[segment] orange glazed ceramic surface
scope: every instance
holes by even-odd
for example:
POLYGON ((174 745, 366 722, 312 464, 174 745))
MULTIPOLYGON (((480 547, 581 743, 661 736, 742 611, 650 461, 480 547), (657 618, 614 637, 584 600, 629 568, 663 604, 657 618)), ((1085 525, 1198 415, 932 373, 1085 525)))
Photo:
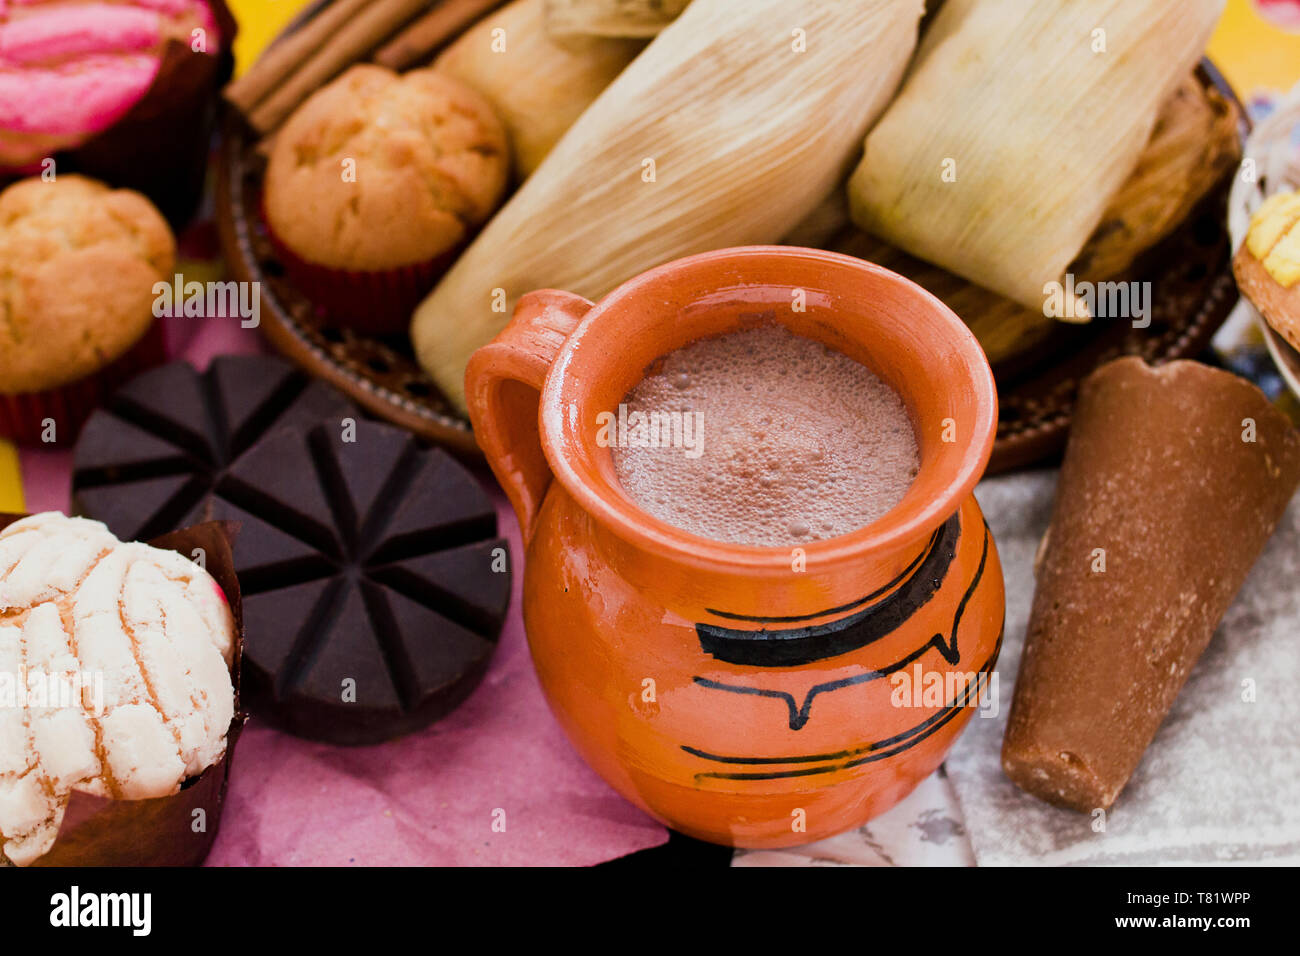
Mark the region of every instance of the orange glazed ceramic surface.
POLYGON ((972 492, 991 452, 997 412, 993 378, 977 341, 955 315, 929 293, 893 272, 846 256, 792 246, 719 250, 673 262, 631 279, 597 304, 551 289, 523 297, 508 328, 470 359, 466 382, 475 434, 518 514, 527 545, 523 616, 537 672, 552 709, 580 754, 622 795, 661 821, 696 838, 748 848, 804 844, 861 824, 892 806, 938 766, 986 690, 999 649, 1004 615, 1003 577, 997 553, 972 492), (656 359, 693 340, 772 320, 860 360, 895 389, 910 409, 920 452, 920 472, 902 502, 878 521, 847 535, 790 548, 749 547, 704 540, 640 511, 616 481, 609 449, 597 444, 598 413, 614 409, 656 359), (895 686, 919 669, 948 688, 940 698, 895 686))

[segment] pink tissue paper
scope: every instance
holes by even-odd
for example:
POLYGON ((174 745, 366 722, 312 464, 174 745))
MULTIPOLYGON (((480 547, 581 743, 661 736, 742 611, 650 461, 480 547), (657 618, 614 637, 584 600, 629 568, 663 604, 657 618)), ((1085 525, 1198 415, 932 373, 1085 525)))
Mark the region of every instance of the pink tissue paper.
MULTIPOLYGON (((502 494, 485 471, 514 564, 511 606, 497 652, 482 683, 458 710, 424 731, 380 746, 343 748, 296 739, 251 719, 237 745, 226 809, 208 865, 230 866, 445 865, 590 865, 665 843, 668 831, 620 797, 589 769, 571 748, 544 701, 528 654, 520 608, 523 551, 517 524, 502 494)), ((257 334, 228 319, 167 319, 169 351, 203 369, 212 356, 263 351, 257 334)), ((71 450, 22 450, 21 461, 28 511, 69 510, 71 450)))

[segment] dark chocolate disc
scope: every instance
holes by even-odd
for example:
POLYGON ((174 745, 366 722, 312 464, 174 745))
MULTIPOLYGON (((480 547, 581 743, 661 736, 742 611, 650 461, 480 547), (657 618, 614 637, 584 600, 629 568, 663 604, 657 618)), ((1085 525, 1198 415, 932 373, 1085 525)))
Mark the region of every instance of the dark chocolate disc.
POLYGON ((78 512, 104 522, 122 540, 146 540, 196 522, 223 516, 213 492, 231 465, 263 435, 279 427, 305 427, 320 421, 359 417, 356 407, 334 388, 308 378, 280 359, 260 356, 217 357, 203 376, 186 362, 175 362, 137 376, 116 392, 105 409, 96 411, 83 429, 74 451, 73 504, 78 512))
POLYGON ((81 513, 105 521, 118 536, 135 539, 210 519, 232 519, 242 524, 234 555, 243 595, 245 641, 241 697, 250 712, 293 734, 339 744, 376 743, 418 729, 447 713, 469 694, 486 669, 506 614, 511 582, 506 540, 497 537, 495 508, 475 477, 443 451, 424 448, 406 431, 360 419, 347 399, 321 383, 311 383, 276 359, 218 358, 203 377, 181 362, 136 378, 88 422, 75 452, 74 499, 81 513))

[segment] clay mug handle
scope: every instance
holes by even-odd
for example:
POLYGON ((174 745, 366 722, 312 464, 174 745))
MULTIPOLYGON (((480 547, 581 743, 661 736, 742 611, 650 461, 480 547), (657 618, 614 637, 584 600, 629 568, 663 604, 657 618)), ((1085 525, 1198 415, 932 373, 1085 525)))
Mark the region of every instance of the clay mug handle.
POLYGON ((528 293, 520 299, 509 324, 491 342, 477 350, 468 361, 465 381, 467 405, 477 442, 516 513, 525 545, 532 539, 538 512, 553 477, 540 441, 539 420, 540 393, 548 371, 568 337, 594 303, 579 296, 559 290, 546 289, 528 293))

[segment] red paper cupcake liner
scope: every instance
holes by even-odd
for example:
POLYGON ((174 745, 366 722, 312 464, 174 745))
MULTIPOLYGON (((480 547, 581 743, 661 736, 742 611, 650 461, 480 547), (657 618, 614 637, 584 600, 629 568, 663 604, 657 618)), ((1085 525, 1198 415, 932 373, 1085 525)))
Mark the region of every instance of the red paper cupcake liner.
POLYGON ((375 271, 360 271, 331 268, 307 261, 297 255, 275 236, 263 214, 263 226, 289 281, 323 313, 331 324, 369 335, 384 335, 407 332, 413 313, 454 259, 456 249, 426 261, 392 269, 375 271))
POLYGON ((119 386, 142 371, 160 364, 166 359, 165 336, 161 323, 154 321, 141 339, 118 359, 91 375, 60 387, 43 391, 0 395, 0 436, 20 444, 38 445, 44 443, 47 419, 54 421, 55 431, 51 447, 71 447, 87 418, 119 386))

